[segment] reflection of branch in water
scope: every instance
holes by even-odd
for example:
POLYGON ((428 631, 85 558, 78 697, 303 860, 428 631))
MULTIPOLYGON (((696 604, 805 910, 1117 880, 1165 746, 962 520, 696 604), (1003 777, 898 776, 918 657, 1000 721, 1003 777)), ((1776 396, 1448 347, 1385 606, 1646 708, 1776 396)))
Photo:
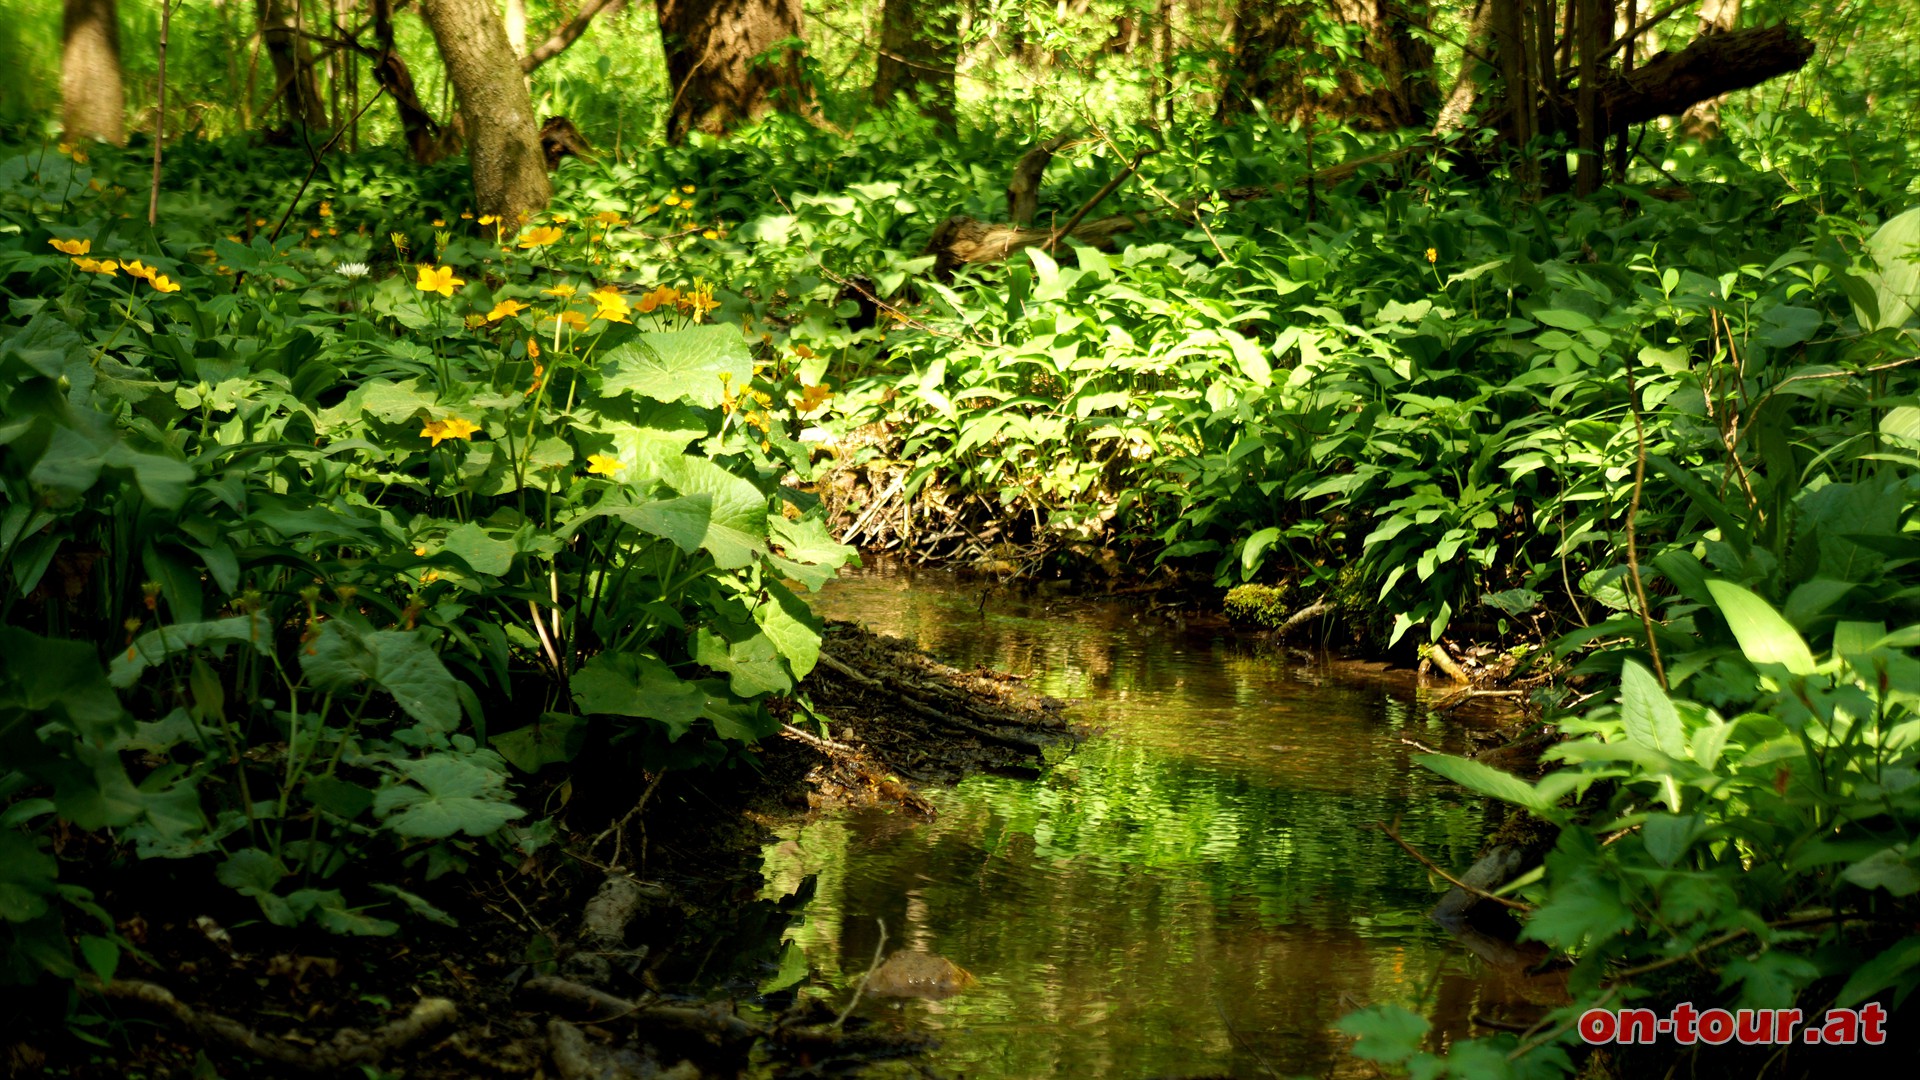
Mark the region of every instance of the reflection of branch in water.
POLYGON ((879 929, 879 937, 872 960, 868 969, 862 976, 855 988, 854 994, 845 1007, 836 1018, 834 1027, 839 1030, 860 1000, 867 984, 873 973, 880 965, 887 935, 884 919, 876 918, 879 929))
POLYGON ((1246 1040, 1240 1035, 1226 1015, 1223 1006, 1215 999, 1214 1004, 1218 1016, 1232 1038, 1251 1055, 1266 1073, 1275 1080, 1279 1080, 1279 1075, 1259 1052, 1246 1040))

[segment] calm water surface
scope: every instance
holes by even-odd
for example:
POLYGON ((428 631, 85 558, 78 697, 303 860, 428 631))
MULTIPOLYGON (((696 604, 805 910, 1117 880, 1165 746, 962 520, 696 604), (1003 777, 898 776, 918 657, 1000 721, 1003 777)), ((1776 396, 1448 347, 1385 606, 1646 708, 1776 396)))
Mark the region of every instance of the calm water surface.
POLYGON ((1481 810, 1413 761, 1401 737, 1457 748, 1461 723, 1430 717, 1414 691, 1341 677, 1337 670, 1215 632, 1181 631, 1124 604, 990 595, 981 609, 981 586, 935 572, 853 571, 824 590, 817 609, 914 642, 957 667, 983 665, 1024 675, 1036 690, 1075 701, 1070 718, 1102 731, 1031 782, 983 776, 929 794, 939 813, 931 823, 886 810, 835 811, 791 827, 766 852, 769 894, 782 895, 817 874, 818 894, 788 939, 805 960, 809 982, 840 999, 871 961, 884 919, 888 950, 905 947, 941 954, 975 974, 978 985, 943 1002, 864 999, 859 1010, 881 1023, 936 1034, 932 1065, 942 1074, 977 1078, 1241 1076, 1347 1073, 1332 1022, 1358 1004, 1403 1003, 1434 1018, 1438 1038, 1467 1033, 1467 1018, 1526 992, 1486 969, 1424 917, 1437 897, 1426 874, 1371 824, 1401 818, 1403 835, 1444 865, 1468 866, 1482 834, 1481 810))

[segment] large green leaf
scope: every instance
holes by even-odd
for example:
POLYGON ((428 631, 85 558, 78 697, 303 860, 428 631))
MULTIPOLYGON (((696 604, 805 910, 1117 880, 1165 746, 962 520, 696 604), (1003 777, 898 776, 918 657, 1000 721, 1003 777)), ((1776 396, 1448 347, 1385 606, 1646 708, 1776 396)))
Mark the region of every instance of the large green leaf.
POLYGON ((769 582, 764 586, 769 597, 754 609, 754 618, 767 638, 772 641, 781 656, 785 658, 794 678, 804 678, 818 663, 823 622, 814 614, 806 603, 784 586, 776 582, 769 582))
POLYGON ((608 351, 602 368, 604 393, 611 395, 633 393, 667 403, 686 399, 704 407, 717 407, 728 393, 739 395, 752 378, 752 358, 739 327, 729 324, 711 324, 677 330, 644 333, 608 351))
POLYGON ((576 706, 586 713, 651 719, 666 725, 670 739, 679 739, 706 710, 707 694, 700 684, 680 679, 665 663, 651 656, 634 653, 601 653, 590 659, 569 681, 576 706))
POLYGON ((1752 662, 1780 664, 1795 674, 1812 674, 1815 668, 1814 660, 1805 642, 1786 620, 1760 597, 1739 585, 1716 579, 1706 583, 1747 659, 1752 662))
POLYGON ((1920 244, 1920 207, 1915 207, 1895 216, 1884 223, 1864 246, 1877 265, 1877 272, 1865 275, 1874 288, 1879 311, 1873 313, 1856 306, 1863 329, 1870 330, 1904 326, 1920 308, 1920 244))
POLYGON ((1686 738, 1677 710, 1655 679, 1644 667, 1632 661, 1623 663, 1621 678, 1622 685, 1621 716, 1629 738, 1640 745, 1657 750, 1677 760, 1687 758, 1686 738))
POLYGON ((857 548, 837 542, 824 522, 819 517, 809 516, 794 521, 775 515, 769 522, 772 542, 779 548, 782 557, 776 557, 773 562, 783 574, 807 586, 810 591, 816 591, 834 576, 839 567, 858 560, 857 548))
POLYGON ((749 564, 755 554, 765 552, 768 498, 756 486, 706 458, 686 454, 667 468, 664 480, 685 498, 695 500, 705 499, 707 518, 698 546, 707 551, 720 569, 738 569, 749 564))
POLYGON ((728 674, 730 691, 743 698, 751 698, 770 693, 784 693, 793 688, 793 682, 787 667, 782 663, 779 645, 762 630, 738 640, 732 640, 703 625, 694 632, 693 654, 696 661, 718 672, 728 674))
POLYGON ((524 727, 489 736, 489 745, 510 763, 524 772, 533 773, 549 764, 562 764, 572 761, 583 746, 588 725, 582 718, 565 714, 547 713, 539 720, 524 727))
POLYGON ((505 575, 510 568, 517 549, 513 541, 496 538, 475 522, 468 521, 448 532, 441 549, 457 556, 476 572, 497 577, 505 575))
POLYGON ((1416 756, 1415 760, 1427 768, 1469 789, 1510 803, 1537 810, 1547 809, 1542 796, 1529 784, 1517 777, 1479 762, 1450 755, 1433 754, 1416 756))
POLYGON ((260 655, 267 655, 272 645, 272 631, 265 619, 256 613, 214 620, 168 626, 141 635, 125 650, 114 657, 109 668, 109 680, 115 688, 131 687, 146 669, 165 660, 168 656, 197 647, 225 644, 249 645, 260 655))
POLYGON ((393 784, 377 792, 374 803, 375 814, 400 835, 419 838, 444 838, 459 833, 477 837, 488 835, 526 812, 507 801, 504 778, 487 768, 451 754, 438 754, 402 765, 408 784, 393 784))
POLYGON ((335 619, 324 624, 319 635, 302 653, 299 661, 310 683, 322 691, 345 691, 369 681, 392 695, 409 717, 448 732, 459 725, 461 713, 454 679, 422 632, 393 630, 364 632, 335 619))

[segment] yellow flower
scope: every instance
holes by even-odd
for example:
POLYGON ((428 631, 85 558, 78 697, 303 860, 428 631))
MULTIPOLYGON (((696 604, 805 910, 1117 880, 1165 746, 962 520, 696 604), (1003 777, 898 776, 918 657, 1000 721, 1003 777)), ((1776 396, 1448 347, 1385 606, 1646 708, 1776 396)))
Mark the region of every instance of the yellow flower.
POLYGON ((807 412, 817 408, 833 397, 829 384, 824 383, 819 385, 803 385, 801 397, 794 407, 800 412, 807 412))
POLYGON ((495 322, 516 316, 529 306, 512 298, 499 301, 486 315, 484 321, 489 322, 495 322))
POLYGON ((116 274, 118 264, 112 260, 96 260, 84 257, 76 257, 72 260, 81 271, 112 276, 116 274))
POLYGON ((446 224, 445 219, 437 218, 432 220, 432 226, 436 228, 443 228, 446 224))
POLYGON ((91 241, 86 239, 66 240, 56 238, 49 240, 50 245, 60 252, 73 256, 87 255, 91 249, 91 241))
POLYGON ((593 219, 596 223, 609 228, 623 226, 631 223, 626 219, 620 216, 617 212, 609 211, 601 211, 593 219))
POLYGON ((798 356, 803 359, 811 359, 817 356, 805 343, 797 343, 792 346, 792 351, 798 356))
POLYGON ((154 268, 147 266, 137 259, 123 263, 123 268, 128 275, 132 277, 151 281, 156 272, 154 268))
POLYGON ((719 306, 719 302, 713 298, 711 285, 697 279, 694 289, 680 296, 677 306, 692 313, 696 321, 719 306))
POLYGON ((669 194, 664 198, 663 203, 668 206, 679 206, 681 201, 678 195, 674 194, 669 194))
POLYGON ((540 351, 538 343, 535 338, 529 337, 527 344, 527 354, 530 359, 537 359, 540 355, 540 351))
POLYGON ((1437 262, 1438 253, 1436 248, 1430 247, 1425 252, 1426 259, 1431 265, 1437 262))
POLYGON ((617 292, 603 289, 592 294, 592 298, 596 305, 595 317, 611 322, 630 322, 630 309, 625 299, 617 292))
POLYGON ((164 293, 180 292, 181 286, 170 280, 165 274, 155 273, 148 280, 152 287, 157 291, 164 293))
POLYGON ((256 218, 253 223, 256 228, 260 227, 264 227, 267 223, 266 219, 262 218, 256 218))
POLYGON ((612 476, 623 470, 626 466, 615 457, 602 454, 591 454, 588 460, 589 466, 587 472, 595 475, 612 476))
POLYGON ((576 311, 568 310, 557 314, 551 318, 557 323, 563 323, 578 331, 583 331, 587 329, 589 324, 587 317, 576 311))
POLYGON ((309 230, 309 236, 312 238, 318 238, 321 234, 321 230, 317 227, 311 227, 309 230))
POLYGON ((694 185, 688 184, 690 185, 684 185, 681 189, 683 193, 690 194, 695 193, 696 189, 694 185))
POLYGON ((390 232, 390 240, 397 252, 404 254, 409 249, 409 239, 404 233, 397 231, 390 232))
POLYGON ((557 227, 547 226, 541 226, 530 230, 519 242, 518 246, 522 249, 530 249, 549 245, 559 240, 563 235, 563 231, 557 227))
POLYGON ((427 264, 419 264, 416 289, 425 292, 438 292, 444 297, 450 298, 457 287, 464 285, 465 281, 454 276, 454 272, 452 266, 442 266, 437 269, 427 264))
POLYGON ((456 417, 449 417, 443 420, 428 420, 419 435, 424 438, 431 438, 433 445, 437 446, 442 440, 451 439, 471 441, 472 436, 480 430, 478 425, 470 421, 456 417))
POLYGON ((552 219, 557 224, 564 224, 568 222, 570 218, 566 215, 560 214, 555 214, 552 219))
POLYGON ((643 314, 650 313, 662 305, 675 305, 679 299, 679 294, 677 290, 663 285, 642 296, 639 302, 638 309, 643 314))
POLYGON ((489 214, 481 216, 477 219, 477 223, 481 225, 497 224, 501 219, 496 215, 489 214))
POLYGON ((318 211, 318 215, 323 218, 330 217, 332 213, 330 202, 324 201, 319 206, 318 211))
POLYGON ((718 232, 712 229, 707 229, 702 234, 703 238, 710 240, 717 240, 719 236, 718 232))
POLYGON ((563 283, 544 290, 543 294, 563 299, 571 298, 577 291, 574 285, 567 283, 563 283))

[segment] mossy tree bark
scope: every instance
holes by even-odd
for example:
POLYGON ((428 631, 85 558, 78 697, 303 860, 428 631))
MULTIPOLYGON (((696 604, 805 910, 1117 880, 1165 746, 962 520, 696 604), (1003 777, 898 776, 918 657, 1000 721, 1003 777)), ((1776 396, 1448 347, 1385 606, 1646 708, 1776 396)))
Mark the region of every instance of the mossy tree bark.
POLYGON ((546 207, 551 193, 538 128, 520 66, 509 43, 499 9, 489 0, 421 0, 421 7, 441 53, 458 100, 468 144, 476 203, 482 213, 500 215, 510 221, 546 207))
POLYGON ((64 137, 69 141, 96 139, 118 145, 125 142, 124 99, 116 0, 65 0, 64 8, 61 87, 64 137))
POLYGON ((884 0, 881 18, 881 39, 872 94, 876 104, 885 105, 902 93, 915 101, 921 112, 950 128, 955 125, 955 69, 957 62, 958 0, 884 0))
POLYGON ((802 77, 799 55, 790 48, 768 58, 780 42, 801 37, 801 6, 799 0, 658 0, 658 18, 673 95, 667 129, 669 141, 679 143, 692 131, 720 135, 777 107, 803 113, 812 111, 811 96, 802 77))
POLYGON ((298 0, 254 0, 259 30, 275 72, 276 91, 290 121, 311 127, 324 128, 328 122, 325 104, 319 92, 310 48, 296 23, 298 0))

